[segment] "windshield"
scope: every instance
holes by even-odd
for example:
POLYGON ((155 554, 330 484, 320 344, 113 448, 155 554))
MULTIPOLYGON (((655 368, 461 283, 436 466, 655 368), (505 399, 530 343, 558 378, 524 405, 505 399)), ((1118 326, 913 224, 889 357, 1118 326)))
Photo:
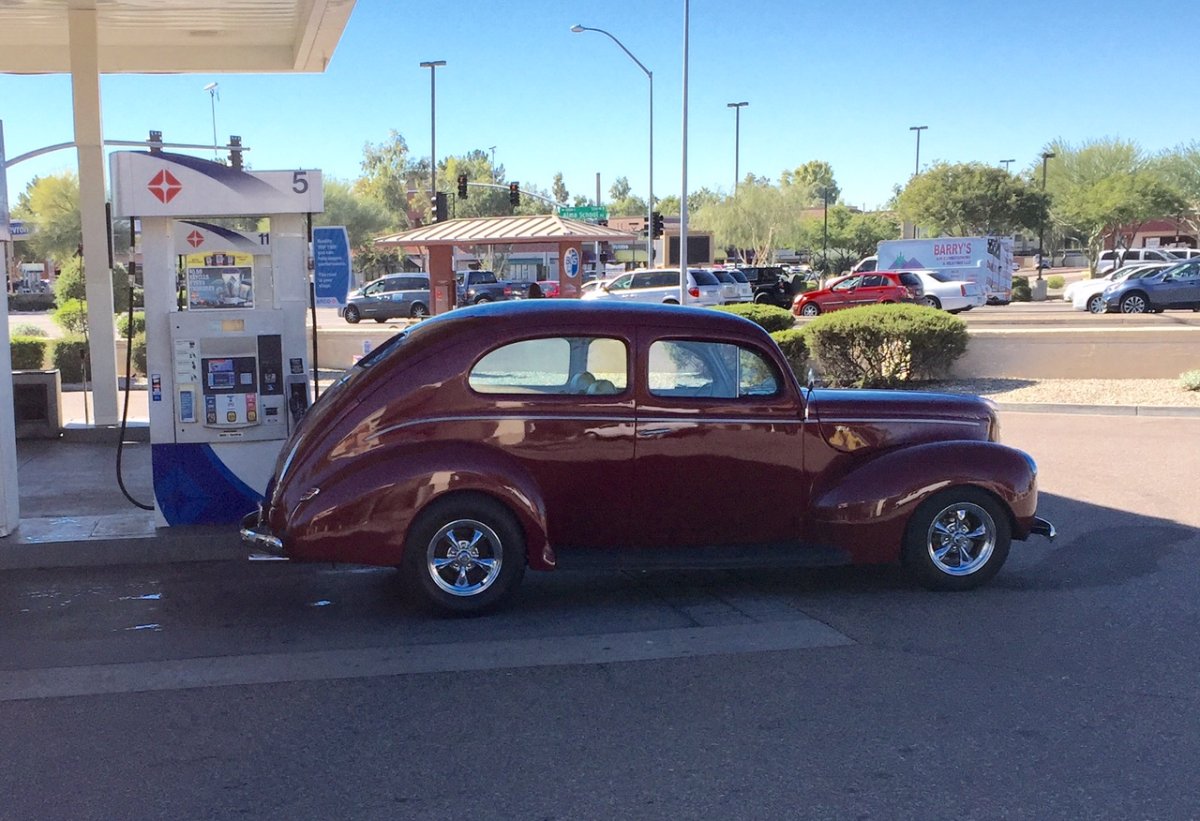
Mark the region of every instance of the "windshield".
POLYGON ((735 281, 739 283, 747 284, 748 280, 742 272, 738 270, 730 270, 726 273, 735 281))

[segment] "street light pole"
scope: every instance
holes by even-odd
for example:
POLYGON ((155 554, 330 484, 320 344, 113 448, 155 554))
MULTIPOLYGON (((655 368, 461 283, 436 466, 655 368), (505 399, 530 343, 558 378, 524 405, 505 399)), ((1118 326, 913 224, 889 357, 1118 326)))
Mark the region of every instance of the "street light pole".
MULTIPOLYGON (((1042 274, 1045 261, 1044 254, 1044 229, 1045 217, 1043 213, 1040 221, 1039 228, 1039 251, 1037 280, 1041 281, 1043 277, 1042 274)), ((1043 152, 1041 156, 1043 161, 1042 188, 1044 195, 1046 191, 1047 169, 1047 160, 1056 156, 1054 152, 1043 152)))
POLYGON ((653 214, 654 210, 653 177, 654 138, 653 123, 654 94, 653 73, 635 56, 631 53, 619 39, 609 32, 602 29, 575 24, 569 30, 574 33, 589 31, 603 34, 613 41, 646 74, 649 84, 649 154, 647 220, 647 268, 653 267, 654 263, 653 242, 653 214))
POLYGON ((1014 161, 1015 163, 1015 159, 1005 159, 998 162, 1004 165, 1005 172, 1009 172, 1009 167, 1014 161))
POLYGON ((740 180, 739 160, 740 156, 740 112, 741 108, 749 105, 747 101, 727 103, 727 107, 735 109, 735 184, 733 188, 735 197, 740 180))
POLYGON ((496 146, 494 145, 489 148, 491 155, 491 160, 492 182, 495 183, 496 181, 495 156, 496 146))
POLYGON ((916 161, 915 165, 914 176, 920 173, 920 166, 919 162, 920 158, 920 144, 921 132, 929 127, 927 126, 914 126, 909 129, 916 132, 916 161))
POLYGON ((218 82, 213 82, 204 86, 203 90, 210 94, 210 100, 212 116, 213 143, 214 159, 218 159, 217 144, 217 132, 215 114, 215 100, 219 97, 218 90, 218 82))
POLYGON ((447 64, 443 59, 436 61, 426 61, 419 63, 420 67, 430 69, 431 89, 431 180, 430 197, 431 213, 436 212, 436 194, 437 190, 436 179, 436 90, 435 82, 436 68, 447 64))
POLYGON ((681 165, 680 264, 680 279, 679 302, 681 306, 686 305, 688 270, 688 187, 687 183, 688 133, 689 42, 690 14, 690 0, 684 0, 683 13, 682 93, 681 165))

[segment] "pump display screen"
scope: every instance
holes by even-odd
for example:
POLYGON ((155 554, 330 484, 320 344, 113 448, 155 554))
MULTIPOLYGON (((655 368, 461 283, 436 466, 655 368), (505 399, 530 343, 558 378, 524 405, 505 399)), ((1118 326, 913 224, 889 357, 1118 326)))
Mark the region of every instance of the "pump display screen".
POLYGON ((204 394, 225 393, 251 393, 256 392, 258 375, 256 358, 252 356, 238 357, 201 358, 203 389, 204 394))
POLYGON ((222 360, 208 360, 207 386, 211 389, 232 389, 236 383, 232 359, 224 359, 222 360))

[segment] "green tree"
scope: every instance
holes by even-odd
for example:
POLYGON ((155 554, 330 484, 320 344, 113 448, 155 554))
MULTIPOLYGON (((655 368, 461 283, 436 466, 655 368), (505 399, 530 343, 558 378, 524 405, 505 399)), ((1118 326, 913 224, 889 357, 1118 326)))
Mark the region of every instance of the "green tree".
POLYGON ((413 218, 427 219, 430 211, 429 196, 429 160, 413 160, 403 136, 392 129, 387 140, 377 145, 368 143, 364 146, 361 167, 363 172, 353 186, 356 193, 374 199, 387 210, 391 227, 401 231, 413 226, 413 218))
POLYGON ((718 246, 753 252, 755 260, 769 261, 800 210, 796 197, 797 187, 777 187, 760 178, 747 177, 740 187, 736 196, 706 203, 696 211, 692 221, 698 229, 712 232, 718 246))
POLYGON ((898 197, 897 209, 903 217, 935 234, 964 236, 996 234, 1011 234, 1020 229, 1034 230, 1047 215, 1047 198, 1027 180, 1011 175, 1002 169, 978 163, 947 164, 939 162, 926 171, 913 177, 898 197))
POLYGON ((1177 146, 1162 153, 1155 161, 1163 179, 1180 193, 1185 205, 1184 210, 1175 216, 1187 225, 1194 236, 1200 237, 1200 142, 1194 141, 1188 144, 1177 146))
POLYGON ((391 226, 391 218, 386 208, 376 200, 356 192, 350 183, 328 177, 324 182, 324 212, 314 216, 314 226, 338 225, 346 227, 354 262, 355 269, 368 275, 381 274, 394 269, 398 263, 395 252, 376 249, 373 243, 375 237, 388 231, 391 226))
POLYGON ((661 198, 657 198, 656 210, 663 215, 676 216, 680 216, 680 198, 676 195, 672 194, 661 198))
POLYGON ((31 259, 52 259, 63 262, 76 254, 82 241, 82 232, 79 201, 79 181, 74 171, 32 179, 18 198, 13 211, 14 216, 33 225, 35 230, 24 243, 24 256, 31 259))
POLYGON ((468 218, 509 215, 510 211, 507 188, 503 181, 506 175, 502 166, 498 169, 492 166, 489 152, 478 148, 463 155, 447 157, 439 166, 439 189, 449 192, 451 217, 468 218), (468 186, 468 196, 465 200, 457 198, 457 180, 460 175, 465 175, 470 183, 476 183, 468 186))
POLYGON ((840 196, 840 187, 837 185, 831 165, 824 161, 812 160, 790 171, 784 171, 779 179, 782 186, 797 186, 810 192, 806 198, 810 206, 822 205, 826 200, 831 204, 836 203, 840 196))
POLYGON ((569 193, 564 183, 562 172, 559 172, 554 175, 552 187, 553 196, 556 202, 562 205, 566 205, 569 200, 569 193))

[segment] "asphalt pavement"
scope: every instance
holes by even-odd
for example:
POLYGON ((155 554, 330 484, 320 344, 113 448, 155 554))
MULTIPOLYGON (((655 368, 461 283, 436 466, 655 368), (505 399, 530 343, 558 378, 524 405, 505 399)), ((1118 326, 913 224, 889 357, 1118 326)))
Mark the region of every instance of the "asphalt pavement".
POLYGON ((390 570, 217 561, 0 572, 0 817, 9 818, 528 818, 1196 818, 1200 813, 1193 773, 1200 765, 1200 668, 1195 627, 1200 621, 1200 513, 1193 496, 1200 469, 1200 419, 1003 413, 1004 440, 1032 453, 1040 464, 1041 512, 1057 524, 1060 539, 1016 544, 1007 566, 988 587, 967 594, 934 594, 915 587, 895 568, 619 574, 530 574, 509 608, 481 618, 438 618, 405 596, 390 570))

